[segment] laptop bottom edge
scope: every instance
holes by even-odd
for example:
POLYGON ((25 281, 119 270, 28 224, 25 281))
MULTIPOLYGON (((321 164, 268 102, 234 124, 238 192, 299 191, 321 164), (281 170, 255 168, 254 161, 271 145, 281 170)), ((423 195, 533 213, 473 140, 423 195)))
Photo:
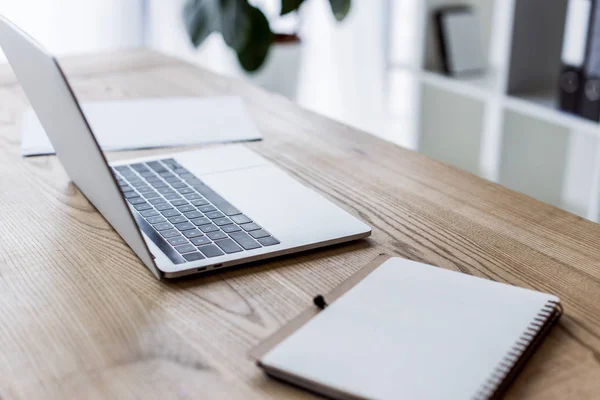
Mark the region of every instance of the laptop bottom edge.
POLYGON ((316 243, 312 243, 307 245, 278 250, 272 252, 229 261, 205 267, 192 268, 185 270, 174 272, 164 272, 164 277, 170 279, 199 274, 217 270, 223 270, 231 267, 240 266, 249 263, 307 251, 358 240, 370 237, 371 231, 363 233, 329 240, 316 243))

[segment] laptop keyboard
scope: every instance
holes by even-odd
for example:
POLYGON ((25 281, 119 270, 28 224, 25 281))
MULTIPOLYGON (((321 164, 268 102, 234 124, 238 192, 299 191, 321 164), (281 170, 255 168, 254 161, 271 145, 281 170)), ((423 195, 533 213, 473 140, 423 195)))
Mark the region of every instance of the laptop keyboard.
POLYGON ((139 227, 169 258, 174 264, 189 262, 276 245, 280 242, 253 220, 242 213, 173 159, 161 160, 114 167, 113 172, 123 195, 135 211, 134 216, 139 227))

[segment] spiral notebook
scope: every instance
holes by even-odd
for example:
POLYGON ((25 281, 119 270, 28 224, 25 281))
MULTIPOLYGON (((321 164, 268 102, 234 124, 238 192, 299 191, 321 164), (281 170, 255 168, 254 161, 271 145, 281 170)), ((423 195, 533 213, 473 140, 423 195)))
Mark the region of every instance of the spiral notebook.
POLYGON ((496 398, 503 392, 561 314, 560 302, 557 297, 403 259, 380 256, 348 280, 328 294, 315 297, 315 305, 290 322, 250 353, 268 375, 329 397, 344 399, 368 398, 373 399, 479 399, 496 398))

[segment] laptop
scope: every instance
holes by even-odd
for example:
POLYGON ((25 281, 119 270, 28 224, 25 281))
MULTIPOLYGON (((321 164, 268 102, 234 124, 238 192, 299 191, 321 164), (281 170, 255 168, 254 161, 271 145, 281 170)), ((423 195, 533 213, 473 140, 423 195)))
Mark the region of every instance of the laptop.
POLYGON ((56 59, 31 38, 8 20, 0 16, 0 45, 69 176, 81 191, 114 228, 153 274, 158 278, 171 278, 223 269, 241 264, 363 238, 371 235, 370 227, 290 177, 280 169, 243 145, 227 145, 154 157, 140 158, 109 164, 103 154, 68 82, 56 59))

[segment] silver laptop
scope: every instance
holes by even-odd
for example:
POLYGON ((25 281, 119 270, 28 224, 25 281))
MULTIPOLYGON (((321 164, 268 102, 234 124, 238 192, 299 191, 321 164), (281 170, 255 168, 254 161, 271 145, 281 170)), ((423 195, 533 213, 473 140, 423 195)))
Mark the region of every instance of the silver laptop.
POLYGON ((296 181, 266 160, 242 145, 232 145, 108 164, 56 59, 15 25, 0 16, 0 44, 29 100, 71 179, 115 229, 157 278, 169 278, 221 269, 249 262, 367 237, 371 232, 370 227, 296 181))

